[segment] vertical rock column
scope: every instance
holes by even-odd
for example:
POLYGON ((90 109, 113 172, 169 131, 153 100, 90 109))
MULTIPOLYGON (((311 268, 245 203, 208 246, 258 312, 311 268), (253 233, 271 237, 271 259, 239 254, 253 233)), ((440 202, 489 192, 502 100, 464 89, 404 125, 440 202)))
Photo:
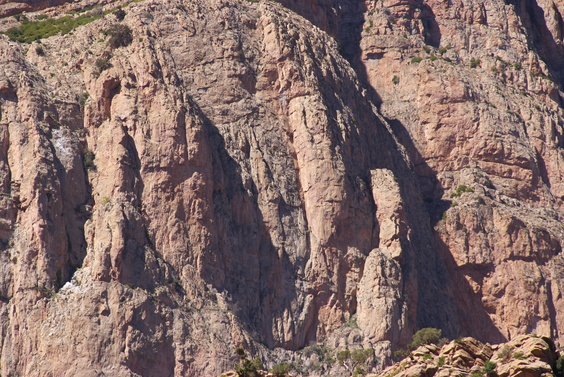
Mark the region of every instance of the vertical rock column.
POLYGON ((371 170, 372 192, 377 209, 376 215, 379 226, 379 247, 371 251, 364 266, 364 272, 359 284, 357 320, 365 335, 379 354, 384 356, 391 357, 392 345, 404 343, 411 332, 414 321, 414 307, 409 307, 408 302, 416 303, 416 291, 405 292, 405 279, 401 264, 405 248, 408 247, 410 230, 406 222, 406 215, 399 185, 393 173, 387 169, 371 170))

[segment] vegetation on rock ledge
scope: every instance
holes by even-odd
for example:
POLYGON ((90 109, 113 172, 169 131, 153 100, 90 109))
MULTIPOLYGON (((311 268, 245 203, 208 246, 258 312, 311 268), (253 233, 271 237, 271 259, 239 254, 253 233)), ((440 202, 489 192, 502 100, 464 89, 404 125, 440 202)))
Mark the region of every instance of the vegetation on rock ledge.
POLYGON ((21 27, 13 27, 4 32, 12 41, 16 41, 22 43, 31 43, 38 40, 56 35, 60 33, 64 35, 70 32, 77 27, 83 25, 87 24, 100 18, 103 14, 87 14, 76 17, 66 16, 55 19, 45 19, 37 21, 30 21, 23 17, 21 27))

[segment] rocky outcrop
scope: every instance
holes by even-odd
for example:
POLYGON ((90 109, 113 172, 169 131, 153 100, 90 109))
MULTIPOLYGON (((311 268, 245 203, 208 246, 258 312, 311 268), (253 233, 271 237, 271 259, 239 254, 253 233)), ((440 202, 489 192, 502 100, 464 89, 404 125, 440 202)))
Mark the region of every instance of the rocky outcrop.
POLYGON ((472 338, 463 338, 451 342, 441 347, 434 345, 421 346, 410 354, 406 359, 381 372, 378 376, 442 376, 480 376, 494 374, 501 377, 516 376, 555 376, 554 368, 557 356, 552 340, 535 336, 520 336, 509 342, 492 346, 488 344, 484 344, 472 338))

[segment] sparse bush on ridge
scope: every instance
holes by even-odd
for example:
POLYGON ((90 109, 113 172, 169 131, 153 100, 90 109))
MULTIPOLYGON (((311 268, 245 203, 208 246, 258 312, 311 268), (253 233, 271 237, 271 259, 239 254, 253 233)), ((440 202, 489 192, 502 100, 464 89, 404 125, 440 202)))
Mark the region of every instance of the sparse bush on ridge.
POLYGON ((460 185, 456 188, 455 192, 450 195, 451 198, 459 197, 463 194, 461 193, 473 193, 474 191, 474 189, 465 185, 460 185))
POLYGON ((122 21, 125 17, 126 16, 126 12, 123 9, 119 8, 113 12, 113 14, 116 18, 118 21, 122 21))
POLYGON ((95 155, 93 151, 87 150, 84 154, 84 166, 86 170, 96 170, 96 166, 94 161, 95 159, 95 155))
POLYGON ((112 66, 110 62, 109 63, 111 56, 108 54, 104 54, 104 55, 95 61, 95 64, 98 69, 98 73, 100 73, 108 69, 112 66))
POLYGON ((117 24, 107 31, 110 36, 108 43, 109 46, 114 49, 116 48, 128 46, 133 40, 131 29, 127 26, 122 24, 117 24))
POLYGON ((260 377, 261 375, 260 370, 264 367, 258 356, 251 360, 247 358, 245 350, 241 347, 236 349, 236 354, 241 362, 235 364, 235 370, 239 377, 260 377))
POLYGON ((485 361, 483 369, 483 372, 488 375, 493 374, 495 371, 497 365, 495 364, 497 363, 487 360, 489 361, 485 361))
POLYGON ((283 377, 287 376, 292 366, 288 363, 281 363, 283 364, 278 364, 272 367, 269 372, 273 374, 276 377, 283 377))
POLYGON ((404 358, 409 355, 411 351, 423 345, 434 344, 440 345, 446 343, 447 340, 445 338, 441 338, 442 330, 434 328, 423 328, 415 333, 412 338, 412 342, 404 349, 400 349, 394 352, 394 357, 399 360, 404 358))

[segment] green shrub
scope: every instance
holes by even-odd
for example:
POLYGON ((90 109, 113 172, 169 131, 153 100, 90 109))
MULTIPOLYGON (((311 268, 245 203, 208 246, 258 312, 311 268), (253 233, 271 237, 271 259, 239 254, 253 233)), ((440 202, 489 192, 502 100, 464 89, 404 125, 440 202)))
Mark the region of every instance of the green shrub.
POLYGON ((362 376, 366 375, 366 371, 362 368, 359 366, 358 365, 354 371, 353 376, 353 377, 362 376))
POLYGON ((38 40, 60 34, 65 35, 77 27, 83 25, 87 24, 101 17, 100 15, 88 14, 76 17, 66 16, 55 19, 51 18, 38 20, 39 21, 30 21, 22 18, 22 24, 18 27, 11 28, 3 33, 6 35, 12 40, 22 43, 31 43, 38 40))
POLYGON ((393 352, 394 359, 397 361, 402 360, 407 357, 410 353, 410 349, 408 348, 406 349, 400 349, 393 352))
POLYGON ((87 101, 89 97, 89 95, 87 92, 83 92, 78 98, 78 102, 81 108, 84 108, 87 101))
POLYGON ((430 53, 431 50, 430 49, 428 46, 423 46, 424 53, 425 51, 427 54, 430 53))
POLYGON ((461 193, 473 193, 474 191, 474 189, 465 185, 460 185, 456 188, 455 192, 450 195, 451 198, 459 197, 463 194, 461 193))
POLYGON ((424 59, 418 56, 415 56, 417 57, 413 57, 411 60, 411 63, 418 63, 422 61, 424 59))
MULTIPOLYGON (((356 319, 356 315, 351 315, 351 316, 348 321, 344 325, 351 328, 358 329, 359 327, 359 326, 356 319)), ((356 120, 354 119, 353 118, 353 123, 356 124, 356 120)))
POLYGON ((501 350, 499 350, 497 354, 498 358, 502 360, 502 361, 506 361, 510 356, 512 352, 513 348, 507 344, 503 346, 501 350))
POLYGON ((108 43, 109 46, 114 49, 116 48, 129 46, 133 39, 131 30, 128 26, 121 24, 117 24, 119 25, 115 25, 109 30, 107 32, 110 36, 108 43))
POLYGON ((524 356, 523 352, 519 351, 513 354, 513 357, 517 359, 523 359, 524 357, 524 356))
POLYGON ((241 346, 236 349, 236 354, 239 358, 240 362, 235 365, 235 370, 239 377, 260 377, 261 375, 260 370, 264 367, 257 355, 253 360, 248 359, 244 350, 241 346))
POLYGON ((276 377, 286 377, 291 369, 291 365, 288 363, 281 363, 283 364, 278 364, 273 366, 270 370, 269 372, 273 374, 276 377))
POLYGON ((348 349, 340 351, 337 355, 337 361, 341 364, 343 364, 346 360, 350 358, 351 354, 349 350, 348 349))
POLYGON ((392 79, 392 83, 395 85, 397 85, 399 82, 400 81, 398 76, 396 75, 394 75, 392 79))
POLYGON ((113 12, 113 14, 116 18, 117 20, 121 21, 125 18, 126 14, 126 13, 123 9, 119 8, 113 12))
POLYGON ((431 55, 430 55, 428 59, 431 61, 436 61, 438 58, 433 54, 431 55))
POLYGON ((36 286, 36 290, 42 293, 43 297, 50 298, 55 296, 55 292, 51 289, 49 287, 43 286, 36 286))
POLYGON ((445 362, 445 358, 441 356, 441 357, 438 358, 437 367, 441 367, 444 366, 445 362))
POLYGON ((564 355, 558 358, 555 364, 555 373, 557 377, 564 377, 564 355))
POLYGON ((440 47, 438 51, 440 55, 444 54, 444 53, 452 48, 449 44, 448 46, 440 47))
POLYGON ((432 358, 431 354, 428 352, 423 355, 423 360, 431 360, 432 358))
POLYGON ((95 61, 95 64, 98 70, 98 73, 100 73, 112 67, 112 66, 110 62, 111 56, 107 53, 95 61))
POLYGON ((332 364, 336 361, 334 360, 333 355, 332 349, 324 345, 319 344, 315 344, 305 348, 301 352, 307 357, 309 357, 315 353, 318 357, 320 363, 332 364))
POLYGON ((86 170, 96 170, 96 166, 94 161, 95 159, 95 155, 93 151, 87 150, 84 154, 84 166, 86 170))
POLYGON ((497 363, 488 360, 484 363, 483 372, 488 375, 494 373, 497 365, 495 364, 497 363))
POLYGON ((522 68, 522 67, 521 63, 517 62, 515 63, 513 64, 515 65, 513 65, 516 70, 521 70, 522 68))
POLYGON ((370 348, 368 349, 356 349, 350 352, 348 349, 340 351, 337 355, 337 359, 340 365, 344 366, 348 371, 353 373, 353 376, 357 376, 361 374, 365 374, 364 369, 363 371, 362 366, 365 366, 370 359, 374 354, 374 350, 370 348))
POLYGON ((441 338, 442 330, 434 328, 423 328, 415 333, 412 339, 412 343, 410 345, 410 349, 415 349, 422 345, 433 344, 437 344, 441 338))
POLYGON ((481 63, 480 59, 471 59, 470 64, 470 68, 475 68, 479 67, 481 63))

